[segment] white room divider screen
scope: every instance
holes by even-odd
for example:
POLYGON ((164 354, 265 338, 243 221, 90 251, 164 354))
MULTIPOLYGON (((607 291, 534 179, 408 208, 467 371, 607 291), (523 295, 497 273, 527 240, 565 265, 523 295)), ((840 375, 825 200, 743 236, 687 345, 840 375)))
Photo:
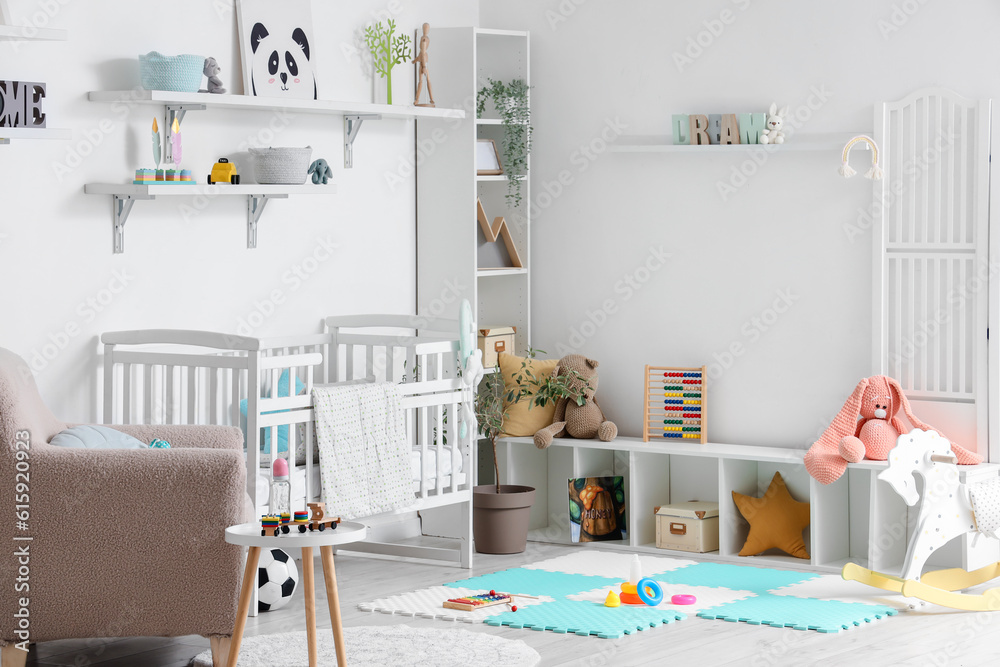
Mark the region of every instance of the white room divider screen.
POLYGON ((873 278, 881 281, 880 298, 874 298, 875 370, 898 379, 910 399, 919 402, 914 411, 954 440, 986 456, 988 448, 988 379, 987 338, 990 272, 989 254, 990 100, 968 100, 946 89, 923 89, 903 99, 876 107, 875 137, 882 150, 885 177, 875 192, 876 231, 873 278))

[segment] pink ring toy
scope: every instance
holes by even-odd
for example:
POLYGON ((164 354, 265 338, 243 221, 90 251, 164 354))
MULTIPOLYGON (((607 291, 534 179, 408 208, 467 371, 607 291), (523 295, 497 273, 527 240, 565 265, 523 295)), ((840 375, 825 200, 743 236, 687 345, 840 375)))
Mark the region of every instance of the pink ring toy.
POLYGON ((673 595, 671 599, 672 604, 681 605, 688 605, 695 604, 697 600, 694 595, 685 595, 680 594, 676 595, 673 595))

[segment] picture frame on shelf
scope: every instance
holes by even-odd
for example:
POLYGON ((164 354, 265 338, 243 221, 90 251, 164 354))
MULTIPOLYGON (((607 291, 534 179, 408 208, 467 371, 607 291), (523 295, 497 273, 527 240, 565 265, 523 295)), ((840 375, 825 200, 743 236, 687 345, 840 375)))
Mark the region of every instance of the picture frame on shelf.
POLYGON ((244 85, 244 94, 257 97, 300 99, 318 99, 318 84, 313 50, 315 43, 310 0, 287 0, 277 3, 266 0, 236 0, 236 12, 244 85))
POLYGON ((477 175, 481 176, 496 175, 500 175, 504 174, 498 150, 494 140, 490 139, 478 139, 476 149, 476 161, 477 175))

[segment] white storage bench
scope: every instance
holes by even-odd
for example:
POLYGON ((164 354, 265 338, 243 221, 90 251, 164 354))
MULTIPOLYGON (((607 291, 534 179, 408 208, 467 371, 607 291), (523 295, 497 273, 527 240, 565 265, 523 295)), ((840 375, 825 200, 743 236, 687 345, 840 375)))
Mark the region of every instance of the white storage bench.
MULTIPOLYGON (((628 540, 583 544, 579 546, 622 549, 679 557, 836 572, 848 561, 882 572, 893 573, 901 569, 916 508, 908 508, 888 484, 875 478, 886 466, 885 462, 867 461, 849 465, 848 471, 835 483, 825 486, 808 476, 803 461, 805 450, 709 443, 644 443, 641 438, 621 437, 609 443, 592 440, 556 439, 547 450, 537 450, 530 437, 501 439, 497 444, 502 484, 531 485, 538 490, 532 511, 530 541, 571 544, 568 515, 568 482, 569 478, 615 475, 625 476, 628 540), (775 472, 780 472, 795 500, 811 502, 811 524, 803 536, 811 558, 805 561, 773 550, 756 557, 738 557, 750 528, 733 503, 731 491, 759 496, 766 490, 775 472), (719 502, 720 549, 702 554, 656 548, 654 507, 692 500, 719 502)), ((972 570, 1000 559, 1000 550, 993 540, 982 540, 973 548, 972 536, 960 537, 936 554, 931 564, 972 570)), ((972 467, 960 466, 968 480, 1000 476, 999 464, 983 464, 972 467)))

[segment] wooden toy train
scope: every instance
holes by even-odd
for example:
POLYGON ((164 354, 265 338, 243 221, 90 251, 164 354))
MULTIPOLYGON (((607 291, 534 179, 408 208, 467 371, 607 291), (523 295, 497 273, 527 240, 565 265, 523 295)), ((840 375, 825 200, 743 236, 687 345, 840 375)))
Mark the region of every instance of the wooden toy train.
POLYGON ((303 533, 310 531, 323 531, 327 528, 334 529, 341 523, 341 517, 326 517, 325 502, 307 503, 309 510, 295 511, 294 516, 289 513, 275 514, 266 514, 261 517, 261 537, 270 534, 276 537, 290 532, 291 526, 298 526, 298 532, 303 533))

